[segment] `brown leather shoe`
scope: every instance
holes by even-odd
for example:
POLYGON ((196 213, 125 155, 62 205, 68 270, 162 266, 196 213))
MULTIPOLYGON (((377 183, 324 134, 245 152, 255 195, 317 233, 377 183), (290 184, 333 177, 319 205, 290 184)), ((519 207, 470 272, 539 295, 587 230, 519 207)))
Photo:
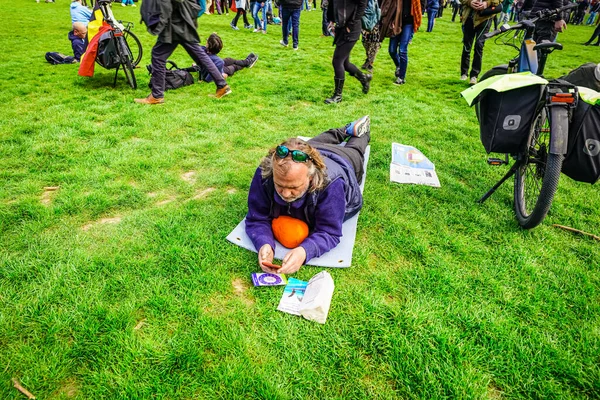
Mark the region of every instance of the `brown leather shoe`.
POLYGON ((134 99, 135 102, 141 104, 147 104, 151 105, 158 104, 163 104, 164 102, 164 98, 154 98, 151 94, 146 97, 147 98, 142 98, 134 99))
POLYGON ((232 91, 229 85, 225 85, 225 86, 221 88, 217 88, 217 90, 215 96, 219 99, 227 95, 232 93, 232 91))

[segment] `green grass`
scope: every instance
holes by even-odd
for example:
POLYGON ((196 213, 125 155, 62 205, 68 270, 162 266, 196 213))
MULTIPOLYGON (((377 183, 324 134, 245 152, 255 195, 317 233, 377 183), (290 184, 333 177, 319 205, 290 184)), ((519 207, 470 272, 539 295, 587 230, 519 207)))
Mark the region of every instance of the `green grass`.
MULTIPOLYGON (((70 52, 68 1, 51 4, 0 0, 4 18, 0 30, 0 89, 4 99, 0 114, 0 399, 21 399, 9 380, 15 377, 40 399, 158 398, 162 399, 247 398, 265 399, 508 398, 600 398, 600 249, 598 242, 551 227, 556 223, 599 234, 599 188, 562 178, 551 211, 542 225, 531 232, 519 229, 512 210, 512 185, 506 184, 484 205, 474 203, 506 170, 487 166, 474 113, 458 95, 466 86, 458 80, 461 42, 460 23, 450 23, 448 11, 430 34, 418 32, 413 39, 406 85, 395 88, 392 64, 385 50, 378 55, 371 94, 362 95, 358 82, 348 77, 342 104, 327 107, 321 100, 332 93, 331 41, 320 36, 320 12, 302 13, 300 51, 281 48, 277 27, 270 26, 267 36, 229 29, 231 15, 201 17, 199 30, 203 39, 216 30, 224 39, 223 56, 243 58, 252 50, 261 56, 256 66, 229 79, 234 93, 221 101, 211 98, 215 85, 199 84, 167 93, 164 106, 148 107, 133 104, 133 98, 147 96, 148 77, 143 68, 137 71, 140 89, 132 92, 121 75, 116 88, 111 87, 113 72, 97 67, 93 79, 78 78, 75 65, 51 66, 44 61, 44 51, 70 52), (330 271, 337 285, 326 326, 276 311, 281 288, 251 288, 250 273, 257 270, 255 254, 228 243, 224 238, 245 215, 247 190, 258 161, 268 148, 290 136, 316 134, 368 113, 372 119, 372 149, 352 268, 330 271), (436 164, 442 188, 390 184, 388 180, 392 141, 417 146, 436 164), (60 190, 43 195, 47 186, 59 186, 60 190)), ((571 27, 559 38, 566 48, 550 57, 547 76, 557 77, 587 61, 599 61, 598 48, 580 46, 593 32, 590 27, 571 27)), ((514 52, 491 43, 485 47, 484 70, 506 61, 514 52)), ((155 38, 136 25, 148 63, 155 38)), ((115 7, 117 17, 138 22, 138 9, 115 7)), ((322 269, 304 266, 296 276, 306 280, 322 269)), ((182 66, 192 62, 181 48, 171 58, 182 66)), ((352 61, 362 64, 363 50, 358 43, 352 61)))

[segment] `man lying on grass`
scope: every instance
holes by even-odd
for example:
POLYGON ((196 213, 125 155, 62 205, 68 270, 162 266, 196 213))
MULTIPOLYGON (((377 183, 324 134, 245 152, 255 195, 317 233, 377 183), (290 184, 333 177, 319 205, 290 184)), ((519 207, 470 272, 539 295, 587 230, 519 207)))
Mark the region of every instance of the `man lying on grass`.
POLYGON ((246 232, 258 251, 258 263, 264 272, 293 274, 308 260, 322 255, 338 245, 342 234, 342 223, 356 214, 362 207, 362 194, 359 186, 363 175, 364 154, 370 139, 370 118, 366 116, 343 127, 329 130, 307 141, 292 137, 269 151, 254 175, 248 197, 248 212, 246 218, 246 232), (284 258, 280 270, 269 267, 274 257, 275 239, 285 246, 291 249, 284 258), (345 146, 339 146, 345 141, 345 146))

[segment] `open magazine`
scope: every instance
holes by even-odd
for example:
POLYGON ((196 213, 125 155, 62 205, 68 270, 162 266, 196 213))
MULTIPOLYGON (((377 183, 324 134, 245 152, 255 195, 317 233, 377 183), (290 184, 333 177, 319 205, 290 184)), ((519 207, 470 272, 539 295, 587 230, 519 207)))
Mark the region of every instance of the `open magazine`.
POLYGON ((400 183, 405 183, 427 185, 435 187, 440 187, 440 183, 436 173, 434 164, 417 149, 414 147, 396 143, 392 143, 392 161, 390 165, 390 181, 400 183))

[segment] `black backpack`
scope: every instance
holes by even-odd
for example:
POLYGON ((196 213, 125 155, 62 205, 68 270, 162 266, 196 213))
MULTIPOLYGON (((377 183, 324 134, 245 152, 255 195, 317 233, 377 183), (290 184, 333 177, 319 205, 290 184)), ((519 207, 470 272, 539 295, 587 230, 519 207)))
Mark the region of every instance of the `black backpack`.
MULTIPOLYGON (((170 90, 179 88, 185 86, 191 85, 194 83, 194 79, 188 69, 179 69, 175 63, 168 60, 166 64, 169 64, 165 77, 165 90, 170 90)), ((147 68, 150 74, 152 74, 152 66, 148 64, 147 68)), ((148 87, 152 90, 151 80, 148 87)))

